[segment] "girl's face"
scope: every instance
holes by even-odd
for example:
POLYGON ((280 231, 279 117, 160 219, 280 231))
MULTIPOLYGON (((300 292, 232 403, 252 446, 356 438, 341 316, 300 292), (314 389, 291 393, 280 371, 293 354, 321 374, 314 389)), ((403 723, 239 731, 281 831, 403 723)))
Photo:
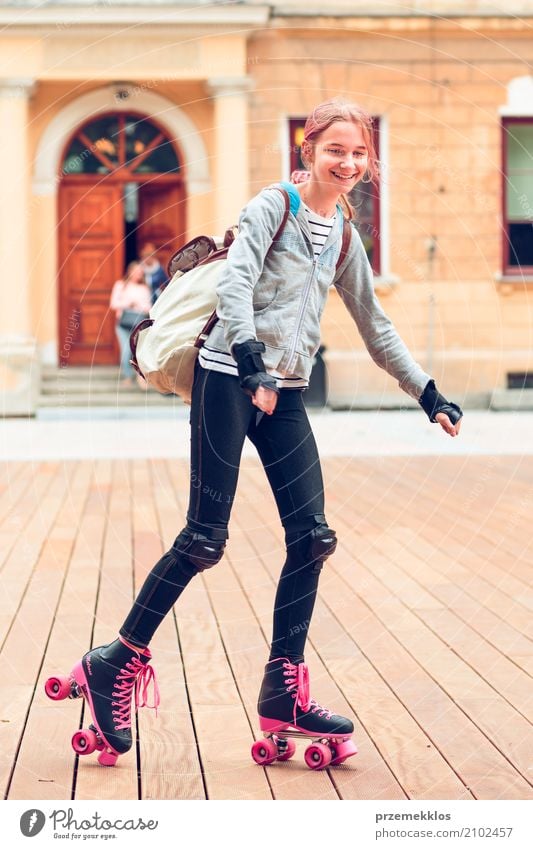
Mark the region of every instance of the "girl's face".
POLYGON ((140 283, 144 282, 144 270, 141 264, 137 264, 130 269, 128 276, 128 280, 131 282, 140 283))
POLYGON ((364 140, 363 131, 359 125, 349 121, 337 121, 323 131, 313 145, 309 145, 306 152, 311 163, 311 177, 320 183, 323 190, 327 188, 335 189, 337 194, 348 193, 363 177, 366 171, 368 163, 368 151, 364 140))

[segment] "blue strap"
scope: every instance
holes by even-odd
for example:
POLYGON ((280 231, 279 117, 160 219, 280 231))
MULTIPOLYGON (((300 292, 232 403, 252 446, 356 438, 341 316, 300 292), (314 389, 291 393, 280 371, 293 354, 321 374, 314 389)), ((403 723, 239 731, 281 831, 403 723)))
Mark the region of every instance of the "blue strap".
POLYGON ((287 181, 280 181, 279 185, 287 192, 289 196, 290 206, 290 211, 293 215, 297 214, 300 207, 301 201, 300 195, 295 185, 287 181))

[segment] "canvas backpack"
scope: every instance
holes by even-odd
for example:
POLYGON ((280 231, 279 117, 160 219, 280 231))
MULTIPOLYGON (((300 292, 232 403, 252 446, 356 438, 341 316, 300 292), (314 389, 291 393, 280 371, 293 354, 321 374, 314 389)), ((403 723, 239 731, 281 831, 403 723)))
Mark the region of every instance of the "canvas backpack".
MULTIPOLYGON (((199 352, 217 321, 216 308, 217 301, 216 288, 227 259, 228 250, 235 237, 237 227, 227 230, 221 247, 212 237, 199 236, 189 242, 172 257, 168 266, 170 281, 151 309, 149 318, 142 321, 134 328, 130 336, 131 362, 136 371, 153 387, 165 395, 176 394, 190 405, 195 365, 199 352)), ((278 186, 269 187, 283 194, 285 206, 282 222, 272 241, 277 241, 283 231, 290 212, 297 213, 300 203, 300 195, 292 184, 283 182, 278 186)), ((348 250, 351 234, 350 223, 345 220, 341 251, 337 265, 338 269, 348 250)))

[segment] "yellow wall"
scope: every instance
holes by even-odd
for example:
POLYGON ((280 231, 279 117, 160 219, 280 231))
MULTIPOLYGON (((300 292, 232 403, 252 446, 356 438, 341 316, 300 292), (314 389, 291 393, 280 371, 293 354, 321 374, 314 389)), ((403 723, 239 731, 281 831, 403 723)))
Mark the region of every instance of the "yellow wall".
MULTIPOLYGON (((495 277, 501 269, 501 107, 507 103, 507 85, 513 78, 529 74, 533 56, 533 41, 519 32, 465 35, 460 24, 438 27, 423 21, 399 22, 396 30, 389 24, 378 34, 364 31, 365 21, 360 32, 337 30, 329 39, 315 26, 263 32, 250 39, 249 57, 257 87, 251 110, 252 180, 257 187, 278 178, 281 162, 279 147, 280 116, 303 116, 317 103, 336 94, 349 97, 384 119, 388 141, 386 188, 389 205, 389 271, 399 283, 392 288, 378 286, 383 306, 422 365, 432 364, 451 391, 488 392, 496 386, 505 387, 507 370, 527 371, 530 365, 532 296, 527 285, 500 288, 495 277), (431 268, 428 264, 427 241, 436 235, 438 247, 431 268), (434 332, 429 329, 431 310, 434 332)), ((340 299, 333 292, 323 322, 323 340, 331 351, 363 351, 363 346, 340 299)), ((388 382, 370 365, 361 365, 359 386, 361 392, 372 392, 377 380, 388 382)), ((338 391, 349 393, 348 380, 339 376, 338 391)))
MULTIPOLYGON (((281 132, 286 117, 304 115, 318 101, 340 93, 362 103, 373 113, 382 116, 387 136, 388 253, 395 286, 379 285, 383 305, 423 366, 432 355, 433 366, 450 391, 488 392, 496 386, 504 386, 506 371, 529 368, 531 297, 528 286, 500 287, 495 278, 500 270, 501 138, 499 109, 506 104, 508 82, 531 71, 533 43, 517 20, 461 19, 457 24, 421 19, 331 19, 327 22, 310 19, 301 22, 280 19, 254 33, 189 37, 177 27, 164 33, 151 29, 129 35, 111 33, 104 39, 52 30, 45 38, 8 39, 2 47, 14 73, 35 75, 39 81, 30 105, 31 122, 29 140, 32 157, 49 122, 69 101, 117 78, 158 94, 179 106, 200 130, 211 162, 215 160, 214 103, 206 82, 213 77, 249 75, 255 83, 249 99, 250 184, 252 192, 282 176, 281 132), (437 236, 437 251, 431 268, 428 264, 427 239, 437 236)), ((32 321, 39 342, 48 344, 56 335, 56 237, 51 237, 45 222, 55 215, 52 197, 33 197, 30 201, 32 321)), ((362 352, 362 345, 342 304, 333 292, 324 319, 324 340, 330 351, 362 352)), ((213 218, 215 192, 191 197, 188 207, 189 235, 205 231, 213 218)), ((360 391, 371 392, 378 379, 375 367, 363 358, 358 373, 360 391)), ((349 379, 338 366, 338 392, 348 391, 349 379)), ((239 171, 239 162, 228 161, 227 168, 239 171)))

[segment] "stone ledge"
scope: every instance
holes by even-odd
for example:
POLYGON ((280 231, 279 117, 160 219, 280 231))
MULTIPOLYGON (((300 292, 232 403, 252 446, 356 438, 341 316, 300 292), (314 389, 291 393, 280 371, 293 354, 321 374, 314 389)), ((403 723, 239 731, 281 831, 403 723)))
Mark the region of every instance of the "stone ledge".
POLYGON ((490 403, 490 409, 494 411, 500 410, 503 411, 528 411, 533 410, 533 389, 497 389, 492 392, 490 403))
POLYGON ((0 413, 3 417, 16 416, 31 416, 35 415, 40 382, 40 364, 36 355, 36 347, 33 342, 10 339, 1 339, 0 344, 0 413))
POLYGON ((513 293, 513 292, 523 288, 533 286, 533 273, 525 273, 521 275, 512 275, 496 273, 493 278, 498 291, 503 295, 508 295, 513 293))

